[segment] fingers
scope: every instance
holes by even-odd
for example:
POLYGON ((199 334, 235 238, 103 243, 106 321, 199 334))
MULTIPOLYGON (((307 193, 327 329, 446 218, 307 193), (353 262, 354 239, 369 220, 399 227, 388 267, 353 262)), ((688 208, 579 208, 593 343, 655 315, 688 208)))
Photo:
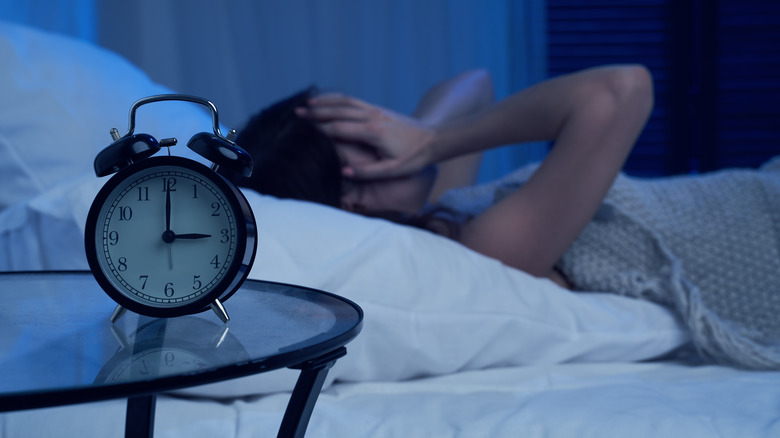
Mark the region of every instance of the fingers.
POLYGON ((302 107, 296 108, 296 112, 299 116, 312 119, 318 122, 324 122, 332 120, 341 120, 364 121, 370 118, 375 107, 359 99, 338 93, 328 93, 308 99, 308 107, 302 107))
POLYGON ((399 176, 402 174, 398 171, 398 163, 394 160, 383 160, 377 162, 358 165, 349 165, 342 168, 342 174, 344 177, 359 181, 364 180, 371 180, 391 178, 399 176))
POLYGON ((347 106, 359 108, 367 108, 373 106, 360 99, 347 95, 339 93, 326 93, 310 98, 308 102, 311 106, 347 106))
POLYGON ((296 112, 298 116, 309 119, 317 123, 320 129, 331 138, 349 141, 355 141, 369 143, 376 139, 375 124, 381 115, 376 107, 356 98, 338 93, 328 93, 309 99, 309 106, 296 108, 296 112))
POLYGON ((376 140, 375 132, 365 122, 357 121, 347 121, 339 120, 329 122, 319 123, 319 127, 324 134, 331 138, 353 142, 359 142, 371 144, 376 140))
POLYGON ((413 123, 391 111, 350 96, 337 93, 328 93, 311 98, 306 107, 295 108, 299 116, 314 121, 325 135, 335 140, 361 143, 376 149, 378 161, 347 166, 342 169, 343 176, 353 179, 362 180, 390 178, 410 173, 416 170, 415 163, 408 163, 409 159, 406 152, 406 139, 422 130, 413 123))
POLYGON ((295 109, 297 115, 301 117, 306 118, 321 123, 337 120, 363 121, 367 120, 367 115, 364 110, 352 107, 338 106, 312 106, 308 107, 299 107, 295 109))

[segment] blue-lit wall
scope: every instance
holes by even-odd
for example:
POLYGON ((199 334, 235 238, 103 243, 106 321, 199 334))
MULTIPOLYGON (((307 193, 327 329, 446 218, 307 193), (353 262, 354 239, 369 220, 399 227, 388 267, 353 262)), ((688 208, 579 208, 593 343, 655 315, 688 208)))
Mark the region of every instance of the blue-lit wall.
MULTIPOLYGON (((543 78, 545 70, 544 2, 540 0, 386 0, 374 1, 352 0, 297 0, 275 1, 234 0, 221 2, 206 0, 147 0, 127 1, 69 0, 32 0, 25 2, 0 0, 0 17, 85 39, 117 52, 145 70, 154 80, 181 92, 209 97, 219 107, 223 124, 236 128, 260 107, 311 84, 348 93, 403 113, 410 113, 425 90, 438 81, 464 70, 477 67, 488 69, 492 73, 498 98, 543 78)), ((481 179, 491 179, 525 162, 543 157, 545 145, 510 147, 491 152, 484 161, 481 179)))
MULTIPOLYGON (((641 62, 652 69, 656 83, 656 108, 626 167, 635 174, 652 175, 705 171, 728 166, 754 166, 780 150, 780 2, 758 0, 567 0, 324 0, 254 1, 164 0, 110 1, 88 0, 0 0, 0 17, 88 40, 120 53, 148 73, 154 79, 178 91, 210 97, 220 107, 223 123, 234 128, 259 107, 312 83, 350 93, 401 112, 410 112, 421 94, 436 81, 468 68, 483 67, 493 73, 498 98, 551 75, 610 62, 641 62)), ((498 176, 527 161, 543 158, 545 145, 503 148, 488 155, 481 171, 482 181, 498 176)))

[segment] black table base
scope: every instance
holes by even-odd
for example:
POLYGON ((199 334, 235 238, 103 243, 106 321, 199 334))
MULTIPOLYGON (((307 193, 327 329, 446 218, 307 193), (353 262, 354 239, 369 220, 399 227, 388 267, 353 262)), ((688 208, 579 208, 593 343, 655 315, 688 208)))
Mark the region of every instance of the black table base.
MULTIPOLYGON (((287 407, 277 437, 282 438, 300 438, 304 437, 309 421, 318 397, 329 371, 338 359, 346 355, 346 347, 341 347, 329 353, 289 368, 301 370, 287 407)), ((156 403, 156 394, 147 395, 128 398, 125 428, 125 438, 154 437, 154 422, 156 403)))

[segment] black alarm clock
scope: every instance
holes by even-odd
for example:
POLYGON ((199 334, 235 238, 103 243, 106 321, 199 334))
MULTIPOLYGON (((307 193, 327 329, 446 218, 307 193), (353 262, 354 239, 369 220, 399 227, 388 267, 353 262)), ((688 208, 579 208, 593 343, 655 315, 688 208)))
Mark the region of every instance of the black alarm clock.
POLYGON ((85 246, 88 265, 99 285, 118 305, 110 319, 115 323, 127 310, 153 317, 175 317, 213 309, 224 323, 230 320, 223 304, 243 283, 253 264, 257 242, 256 224, 250 205, 237 187, 216 172, 219 167, 248 177, 252 171, 252 157, 232 141, 235 130, 224 136, 220 132, 217 108, 208 100, 188 95, 170 94, 146 97, 135 102, 131 107, 128 133, 121 137, 116 129, 110 130, 114 142, 99 153, 94 160, 94 169, 98 177, 114 174, 96 195, 88 214, 85 229, 85 246), (134 134, 136 109, 152 102, 172 100, 193 102, 206 106, 212 113, 213 131, 197 133, 188 141, 188 147, 212 163, 210 167, 186 158, 170 155, 170 147, 178 142, 173 138, 158 140, 147 134, 134 134), (168 155, 154 156, 161 148, 168 148, 168 155))

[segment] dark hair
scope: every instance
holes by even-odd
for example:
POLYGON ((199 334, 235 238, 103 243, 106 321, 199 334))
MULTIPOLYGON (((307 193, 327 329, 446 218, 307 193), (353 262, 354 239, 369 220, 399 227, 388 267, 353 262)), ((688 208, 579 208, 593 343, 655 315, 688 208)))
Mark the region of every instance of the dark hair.
POLYGON ((297 116, 294 108, 308 106, 307 100, 318 92, 316 88, 312 86, 272 105, 262 110, 251 118, 235 139, 236 143, 247 151, 253 158, 254 163, 252 176, 245 177, 225 171, 221 174, 239 186, 247 187, 267 195, 315 202, 339 208, 342 190, 341 164, 333 143, 312 121, 297 116))
MULTIPOLYGON (((316 127, 315 123, 296 114, 294 109, 308 105, 308 99, 317 94, 317 88, 312 86, 276 103, 262 110, 251 118, 235 139, 236 143, 250 153, 254 160, 252 176, 248 177, 219 169, 220 173, 238 186, 250 188, 260 193, 277 197, 304 200, 337 207, 341 206, 342 185, 341 162, 332 140, 316 127)), ((440 207, 419 215, 410 215, 388 211, 377 212, 371 211, 362 212, 365 216, 381 218, 456 238, 459 230, 457 223, 464 221, 453 212, 440 207)))

